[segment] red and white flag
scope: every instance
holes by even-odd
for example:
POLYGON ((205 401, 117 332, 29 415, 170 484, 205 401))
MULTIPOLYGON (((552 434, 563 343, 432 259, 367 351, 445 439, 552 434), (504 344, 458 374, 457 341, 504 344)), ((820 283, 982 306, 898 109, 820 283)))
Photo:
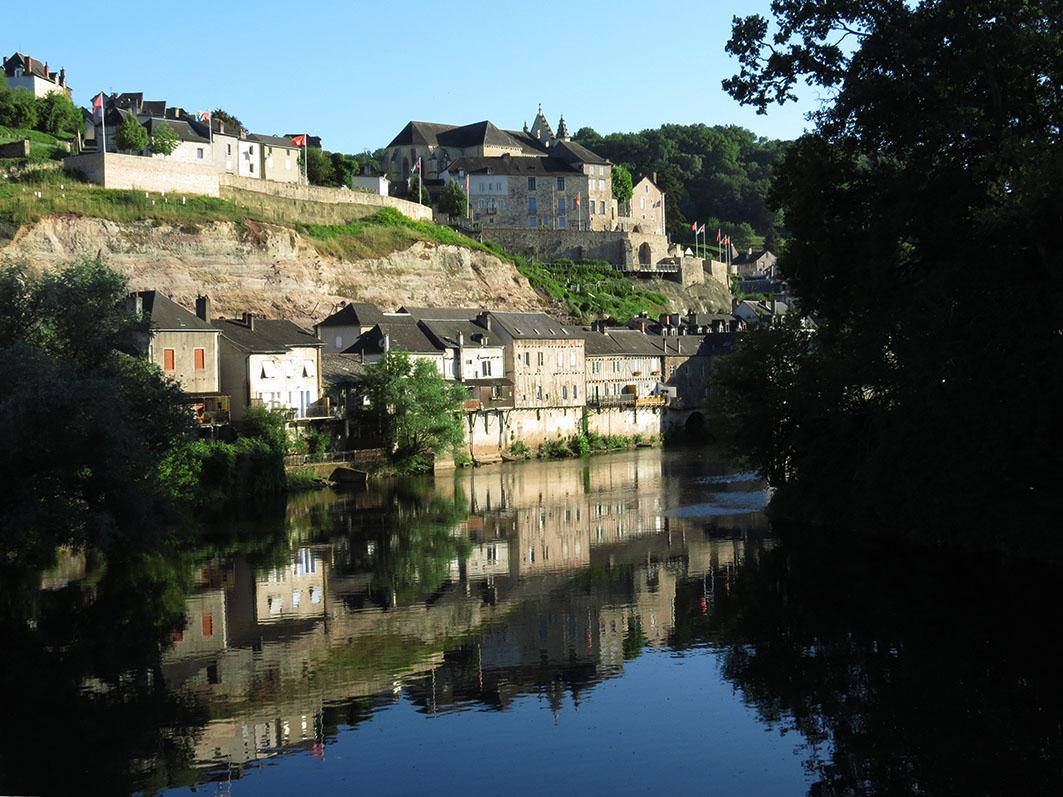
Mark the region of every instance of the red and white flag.
POLYGON ((718 228, 716 236, 716 242, 721 242, 722 236, 722 231, 718 228))
POLYGON ((696 230, 697 234, 705 235, 705 224, 703 224, 696 230))
POLYGON ((691 225, 691 230, 695 232, 695 234, 697 234, 698 228, 698 223, 694 221, 691 225))
POLYGON ((575 198, 575 205, 578 207, 582 206, 581 205, 581 194, 578 192, 575 198))
POLYGON ((292 145, 297 146, 305 147, 307 138, 306 134, 302 134, 292 138, 291 141, 292 145))
POLYGON ((99 112, 102 114, 103 106, 103 93, 101 92, 92 100, 92 109, 94 113, 99 112))

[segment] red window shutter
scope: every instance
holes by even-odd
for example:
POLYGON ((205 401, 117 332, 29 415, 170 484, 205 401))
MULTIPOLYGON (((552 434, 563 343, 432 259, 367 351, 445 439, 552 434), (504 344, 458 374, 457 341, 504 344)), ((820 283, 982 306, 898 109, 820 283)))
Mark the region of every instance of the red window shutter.
POLYGON ((209 637, 213 636, 213 618, 212 614, 204 614, 202 617, 202 633, 204 637, 209 637))
POLYGON ((164 349, 164 371, 175 371, 175 350, 167 348, 168 349, 164 349))
POLYGON ((196 370, 205 370, 205 349, 201 348, 196 348, 194 351, 194 366, 196 370))

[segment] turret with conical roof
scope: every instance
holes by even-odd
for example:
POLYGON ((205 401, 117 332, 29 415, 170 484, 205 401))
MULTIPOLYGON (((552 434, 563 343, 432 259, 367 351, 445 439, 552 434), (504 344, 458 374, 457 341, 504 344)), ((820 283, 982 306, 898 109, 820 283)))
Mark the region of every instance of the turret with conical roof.
POLYGON ((570 141, 570 136, 563 115, 560 118, 557 134, 557 138, 562 141, 570 141))

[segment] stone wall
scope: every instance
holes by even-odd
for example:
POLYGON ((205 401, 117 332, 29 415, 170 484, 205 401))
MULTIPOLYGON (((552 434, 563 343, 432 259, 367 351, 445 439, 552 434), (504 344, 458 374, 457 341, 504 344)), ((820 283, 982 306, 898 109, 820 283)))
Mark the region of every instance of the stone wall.
MULTIPOLYGON (((343 206, 346 218, 358 218, 372 214, 384 207, 391 207, 416 220, 432 221, 432 208, 398 198, 366 192, 263 180, 225 174, 220 176, 220 183, 224 196, 241 199, 242 204, 249 194, 263 195, 286 200, 343 206)), ((257 204, 262 200, 255 200, 250 204, 257 204)))
POLYGON ((196 194, 216 197, 220 196, 219 176, 214 167, 208 164, 169 161, 161 159, 108 152, 104 153, 94 152, 68 157, 63 160, 63 168, 68 171, 78 173, 90 182, 112 189, 127 189, 148 191, 196 194))
POLYGON ((638 434, 648 437, 662 434, 664 408, 659 407, 605 407, 601 408, 587 408, 587 427, 589 432, 605 436, 610 435, 632 436, 638 434))
POLYGON ((650 262, 655 263, 668 256, 668 243, 665 236, 619 231, 583 232, 575 230, 484 229, 482 233, 484 239, 494 241, 509 251, 532 257, 545 262, 551 262, 563 258, 575 260, 582 258, 608 261, 613 264, 631 266, 639 262, 639 250, 645 244, 648 248, 650 262))
POLYGON ((704 269, 707 275, 726 287, 730 288, 726 264, 717 260, 706 260, 704 269))
POLYGON ((22 140, 10 142, 11 143, 0 144, 0 158, 25 158, 29 157, 31 145, 29 139, 22 139, 22 140))

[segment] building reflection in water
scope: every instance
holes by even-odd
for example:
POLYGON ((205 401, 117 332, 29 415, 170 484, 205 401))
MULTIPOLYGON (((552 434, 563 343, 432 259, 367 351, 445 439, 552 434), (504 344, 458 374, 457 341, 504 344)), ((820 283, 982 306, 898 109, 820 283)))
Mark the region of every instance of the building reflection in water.
POLYGON ((455 711, 467 705, 504 707, 523 694, 539 694, 560 712, 566 692, 574 699, 603 679, 616 675, 643 647, 667 645, 674 627, 678 584, 695 580, 703 593, 702 606, 710 612, 715 591, 726 587, 744 560, 768 544, 762 515, 713 516, 711 520, 667 517, 666 510, 689 503, 682 461, 653 450, 588 460, 508 465, 460 473, 416 488, 385 486, 345 496, 320 494, 295 501, 290 511, 314 523, 299 522, 289 559, 256 568, 243 558, 214 561, 197 572, 197 589, 186 601, 186 623, 165 655, 163 673, 169 688, 188 691, 209 705, 212 719, 195 742, 200 779, 236 777, 250 763, 296 749, 323 756, 323 743, 339 724, 352 724, 404 695, 426 712, 455 711), (392 582, 412 581, 412 592, 392 582))

